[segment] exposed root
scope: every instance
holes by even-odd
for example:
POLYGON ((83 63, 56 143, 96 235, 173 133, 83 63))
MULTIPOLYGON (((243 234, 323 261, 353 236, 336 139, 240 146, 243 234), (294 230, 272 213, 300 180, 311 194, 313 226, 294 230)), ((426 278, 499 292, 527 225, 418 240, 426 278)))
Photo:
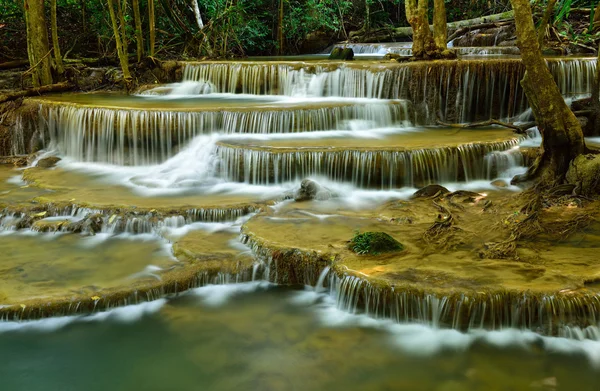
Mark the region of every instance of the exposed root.
POLYGON ((456 221, 454 216, 450 211, 450 210, 440 203, 433 201, 433 203, 441 213, 437 216, 436 221, 423 233, 423 240, 429 245, 437 249, 442 249, 447 250, 454 249, 465 242, 464 237, 464 230, 455 226, 456 221))
POLYGON ((438 119, 436 122, 441 125, 453 128, 460 129, 488 126, 492 125, 496 125, 508 128, 513 130, 519 134, 526 134, 527 130, 532 128, 537 125, 536 122, 532 122, 526 123, 522 125, 516 125, 513 123, 509 123, 493 119, 485 121, 469 123, 464 124, 448 123, 438 119))

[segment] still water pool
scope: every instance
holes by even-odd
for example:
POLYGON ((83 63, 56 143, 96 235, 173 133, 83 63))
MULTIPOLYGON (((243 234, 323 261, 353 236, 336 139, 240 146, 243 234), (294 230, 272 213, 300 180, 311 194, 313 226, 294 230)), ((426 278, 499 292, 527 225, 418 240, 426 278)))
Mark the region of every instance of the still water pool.
POLYGON ((600 342, 541 337, 529 332, 510 330, 495 332, 472 331, 466 334, 450 330, 438 330, 422 325, 400 325, 339 311, 330 296, 311 290, 289 290, 262 282, 203 287, 176 298, 122 308, 86 317, 57 318, 25 323, 0 323, 0 377, 3 390, 282 390, 504 390, 600 390, 600 342))

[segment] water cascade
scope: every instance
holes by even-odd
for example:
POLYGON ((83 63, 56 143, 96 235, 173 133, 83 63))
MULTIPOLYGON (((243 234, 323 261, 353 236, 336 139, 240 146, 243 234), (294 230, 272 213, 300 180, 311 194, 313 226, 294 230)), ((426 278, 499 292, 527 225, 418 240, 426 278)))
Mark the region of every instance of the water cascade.
MULTIPOLYGON (((323 176, 335 181, 349 182, 361 188, 392 189, 402 187, 417 187, 432 183, 467 181, 481 179, 492 179, 513 165, 506 162, 495 166, 484 159, 490 154, 503 152, 517 145, 520 140, 515 140, 484 144, 466 144, 456 148, 448 147, 402 151, 368 150, 357 150, 345 149, 340 151, 323 149, 312 151, 306 148, 288 153, 284 148, 279 150, 240 148, 230 144, 221 143, 217 148, 222 176, 231 180, 254 184, 269 184, 296 181, 313 176, 323 176)), ((514 159, 513 164, 519 163, 514 159)))
POLYGON ((260 107, 255 110, 249 110, 243 107, 237 110, 171 111, 81 107, 77 105, 63 105, 40 103, 42 117, 46 119, 50 148, 54 148, 66 155, 82 161, 138 165, 163 162, 177 153, 178 148, 197 136, 219 133, 229 134, 234 133, 285 133, 351 129, 356 121, 367 122, 369 127, 407 126, 412 122, 412 111, 408 101, 334 102, 312 107, 288 105, 260 107))
MULTIPOLYGON (((263 94, 318 97, 328 96, 388 99, 406 99, 415 105, 421 122, 434 124, 438 112, 447 122, 470 122, 493 118, 510 118, 522 113, 528 107, 520 81, 524 73, 524 68, 519 59, 485 60, 472 60, 450 62, 388 64, 374 63, 330 63, 325 65, 304 63, 253 64, 235 63, 188 64, 184 71, 184 79, 210 83, 216 92, 263 94)), ((550 58, 547 62, 564 96, 571 96, 591 93, 596 66, 596 60, 592 58, 550 58)))

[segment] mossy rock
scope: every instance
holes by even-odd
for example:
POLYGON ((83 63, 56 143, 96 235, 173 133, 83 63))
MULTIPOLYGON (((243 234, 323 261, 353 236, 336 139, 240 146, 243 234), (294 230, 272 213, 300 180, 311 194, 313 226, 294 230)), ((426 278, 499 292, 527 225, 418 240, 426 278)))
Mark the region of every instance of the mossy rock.
POLYGON ((404 247, 402 244, 388 234, 383 232, 369 232, 359 233, 357 232, 350 242, 349 248, 357 254, 377 255, 383 253, 402 251, 404 247))
POLYGON ((329 59, 332 60, 353 60, 354 58, 354 54, 353 49, 349 48, 335 47, 330 54, 329 59))

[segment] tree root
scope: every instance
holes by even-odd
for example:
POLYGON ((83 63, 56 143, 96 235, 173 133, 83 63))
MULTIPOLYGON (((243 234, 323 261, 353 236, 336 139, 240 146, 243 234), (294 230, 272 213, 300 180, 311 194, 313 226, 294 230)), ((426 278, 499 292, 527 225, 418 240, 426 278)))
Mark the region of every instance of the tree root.
POLYGON ((525 134, 527 130, 532 128, 536 126, 536 122, 529 122, 522 125, 516 125, 512 123, 508 123, 493 119, 485 121, 477 122, 462 124, 449 123, 442 121, 438 119, 437 124, 449 127, 461 129, 488 126, 493 125, 497 125, 508 128, 513 129, 516 133, 521 134, 525 134))
POLYGON ((424 242, 438 250, 441 249, 447 250, 454 249, 465 242, 464 236, 466 232, 460 228, 455 226, 456 221, 454 215, 445 206, 433 200, 433 203, 441 213, 437 216, 436 220, 424 233, 422 237, 424 242))

